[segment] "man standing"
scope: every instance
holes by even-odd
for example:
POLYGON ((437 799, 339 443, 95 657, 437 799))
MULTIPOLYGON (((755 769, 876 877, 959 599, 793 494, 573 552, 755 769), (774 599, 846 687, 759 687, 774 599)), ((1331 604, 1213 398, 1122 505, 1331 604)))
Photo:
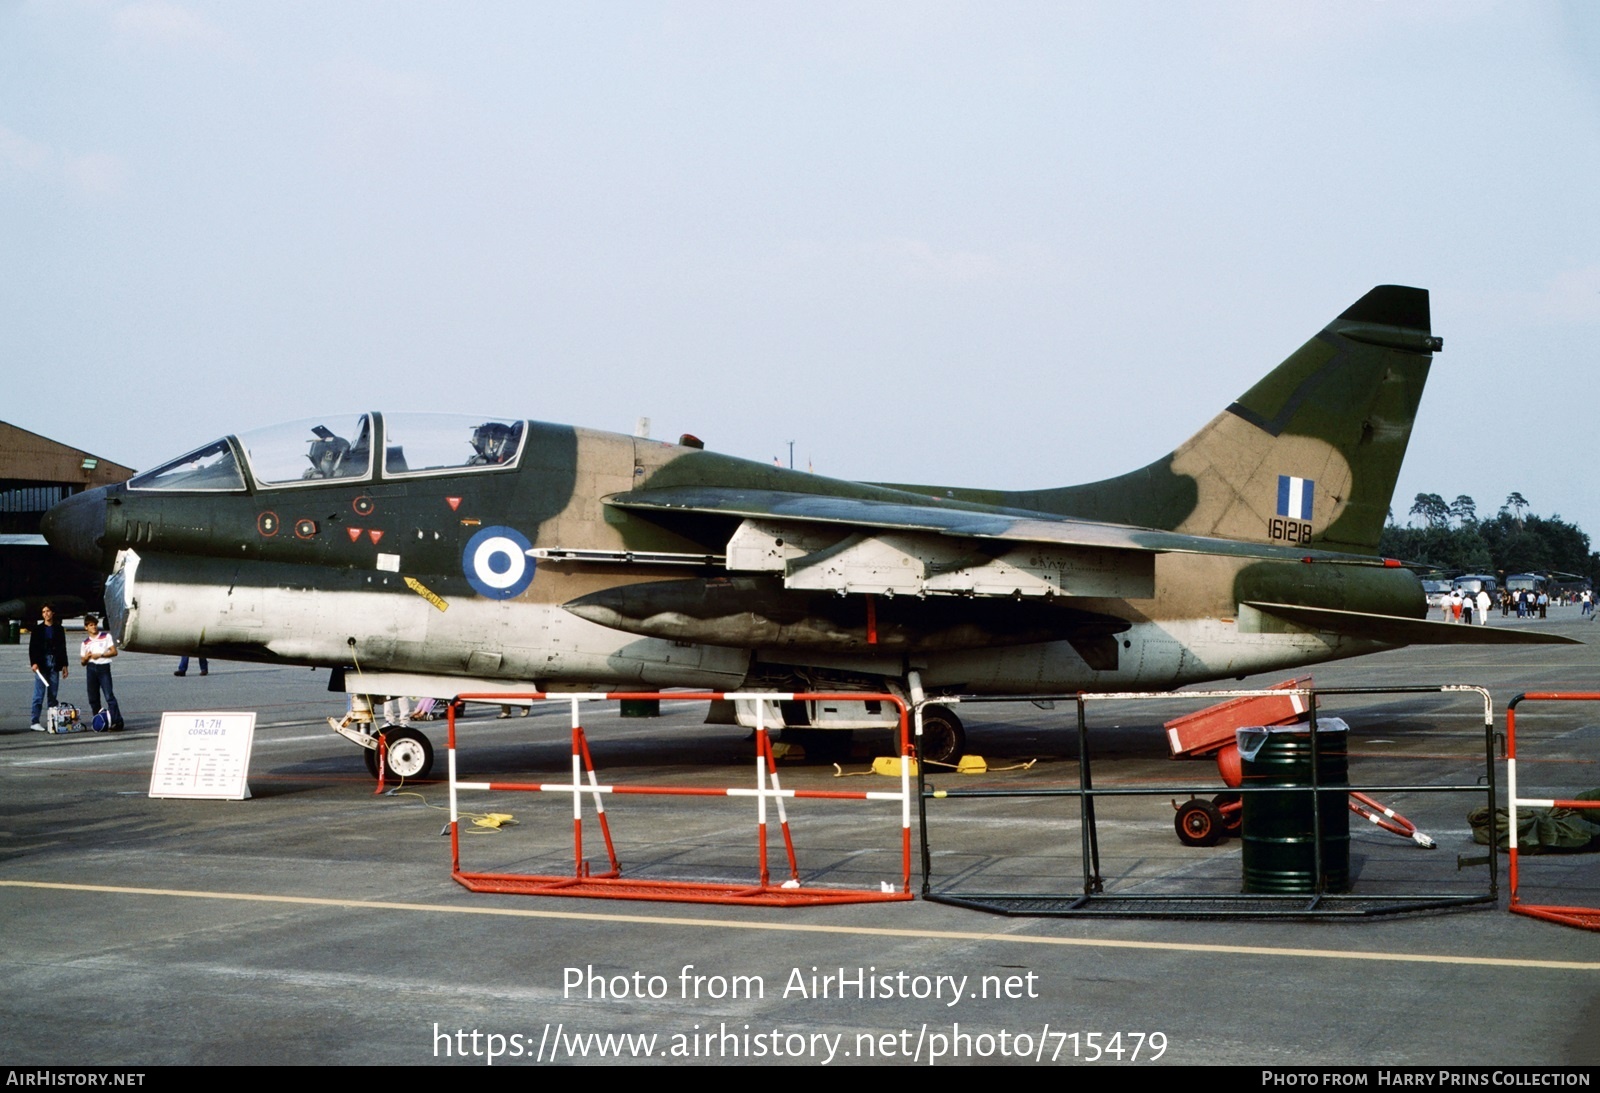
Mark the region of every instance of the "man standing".
POLYGON ((68 675, 64 631, 57 619, 53 605, 45 604, 41 612, 41 621, 31 629, 29 644, 29 662, 34 675, 34 685, 30 728, 34 731, 46 731, 39 720, 47 698, 50 706, 56 705, 59 682, 68 675))
POLYGON ((110 721, 105 727, 111 731, 120 731, 125 727, 113 690, 110 660, 119 654, 114 638, 108 631, 100 631, 97 616, 85 615, 84 624, 87 635, 81 645, 80 663, 85 667, 90 706, 97 716, 103 708, 110 721), (105 700, 104 707, 101 702, 102 692, 105 700))

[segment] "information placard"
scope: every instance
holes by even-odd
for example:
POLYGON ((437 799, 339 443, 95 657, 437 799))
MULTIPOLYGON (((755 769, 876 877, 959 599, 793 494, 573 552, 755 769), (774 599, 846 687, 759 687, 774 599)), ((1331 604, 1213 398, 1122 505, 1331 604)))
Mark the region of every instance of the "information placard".
POLYGON ((254 712, 222 711, 218 712, 164 712, 148 796, 155 798, 243 799, 250 797, 247 780, 256 716, 254 712))

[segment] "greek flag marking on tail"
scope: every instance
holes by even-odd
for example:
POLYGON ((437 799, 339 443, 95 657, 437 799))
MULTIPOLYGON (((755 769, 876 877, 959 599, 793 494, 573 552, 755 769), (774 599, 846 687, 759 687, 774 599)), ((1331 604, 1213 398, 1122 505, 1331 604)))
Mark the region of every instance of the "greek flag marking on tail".
POLYGON ((1300 520, 1310 520, 1312 516, 1312 505, 1314 493, 1314 481, 1296 477, 1280 475, 1278 479, 1278 491, 1277 514, 1283 517, 1300 520))

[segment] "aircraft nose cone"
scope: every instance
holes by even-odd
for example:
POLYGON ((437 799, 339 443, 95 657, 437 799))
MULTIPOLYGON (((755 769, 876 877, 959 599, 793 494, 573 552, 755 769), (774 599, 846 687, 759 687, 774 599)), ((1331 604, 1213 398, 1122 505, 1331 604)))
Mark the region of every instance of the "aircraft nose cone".
POLYGON ((51 508, 41 519, 41 531, 52 548, 74 559, 102 570, 106 569, 103 542, 107 511, 106 488, 98 487, 70 497, 51 508))

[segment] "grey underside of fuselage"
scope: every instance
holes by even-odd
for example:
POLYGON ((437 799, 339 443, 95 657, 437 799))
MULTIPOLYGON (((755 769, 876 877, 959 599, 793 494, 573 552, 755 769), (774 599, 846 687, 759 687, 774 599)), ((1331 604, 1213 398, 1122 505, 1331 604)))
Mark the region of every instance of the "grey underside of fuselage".
POLYGON ((347 571, 315 588, 293 583, 294 568, 153 556, 141 558, 131 580, 108 583, 108 598, 119 601, 110 609, 125 649, 180 654, 206 650, 237 660, 364 668, 526 682, 561 680, 607 684, 730 688, 744 681, 749 657, 747 651, 637 637, 593 625, 551 605, 468 597, 441 601, 443 609, 413 590, 397 574, 347 571), (260 579, 279 575, 289 578, 279 584, 260 579))
POLYGON ((1231 619, 1140 621, 1119 637, 1115 670, 1093 670, 1068 641, 909 656, 883 655, 868 647, 826 656, 779 648, 754 650, 633 635, 582 620, 556 604, 459 596, 434 604, 393 573, 342 571, 312 588, 296 567, 151 555, 114 577, 108 586, 108 604, 119 638, 129 651, 180 654, 208 651, 217 657, 536 684, 578 684, 607 689, 643 686, 733 689, 798 668, 896 679, 916 668, 928 687, 984 693, 1050 693, 1170 687, 1334 659, 1377 650, 1380 645, 1309 632, 1255 632, 1231 619))

